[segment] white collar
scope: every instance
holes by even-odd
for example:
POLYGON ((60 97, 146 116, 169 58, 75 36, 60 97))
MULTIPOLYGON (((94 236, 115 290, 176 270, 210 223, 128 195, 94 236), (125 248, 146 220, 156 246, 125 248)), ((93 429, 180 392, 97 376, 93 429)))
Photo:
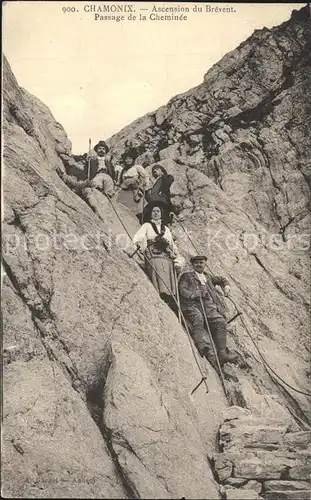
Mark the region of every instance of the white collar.
POLYGON ((196 270, 195 273, 200 282, 203 283, 203 282, 206 283, 207 281, 207 279, 204 273, 198 273, 196 270))

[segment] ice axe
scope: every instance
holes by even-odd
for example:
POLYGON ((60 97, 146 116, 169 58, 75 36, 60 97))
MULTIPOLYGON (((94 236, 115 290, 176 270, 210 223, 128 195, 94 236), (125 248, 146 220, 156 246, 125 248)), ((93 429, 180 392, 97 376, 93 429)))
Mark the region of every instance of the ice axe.
POLYGON ((140 251, 140 247, 137 247, 135 251, 130 255, 128 256, 131 258, 138 252, 140 251))
POLYGON ((241 313, 243 312, 237 312, 231 319, 227 321, 227 324, 229 324, 233 321, 238 317, 243 314, 241 313))

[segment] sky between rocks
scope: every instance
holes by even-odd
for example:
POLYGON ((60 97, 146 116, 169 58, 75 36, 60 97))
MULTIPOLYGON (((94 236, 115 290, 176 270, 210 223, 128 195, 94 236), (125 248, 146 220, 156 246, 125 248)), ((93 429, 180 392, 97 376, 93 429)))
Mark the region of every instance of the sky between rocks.
POLYGON ((3 50, 20 85, 42 100, 51 110, 55 117, 64 127, 73 144, 73 152, 77 154, 87 151, 89 136, 94 144, 100 139, 107 138, 135 119, 165 104, 173 96, 201 83, 207 70, 228 52, 234 49, 257 29, 278 25, 289 18, 293 9, 300 9, 305 4, 255 4, 197 3, 133 2, 137 17, 141 14, 150 15, 153 6, 179 6, 192 8, 196 5, 204 8, 202 13, 188 12, 188 21, 94 21, 94 14, 84 11, 84 6, 113 4, 113 2, 84 2, 8 1, 3 7, 3 50), (204 13, 205 5, 224 7, 231 6, 237 11, 233 13, 204 13), (63 13, 62 7, 74 7, 76 12, 63 13), (139 11, 145 8, 149 11, 139 11))

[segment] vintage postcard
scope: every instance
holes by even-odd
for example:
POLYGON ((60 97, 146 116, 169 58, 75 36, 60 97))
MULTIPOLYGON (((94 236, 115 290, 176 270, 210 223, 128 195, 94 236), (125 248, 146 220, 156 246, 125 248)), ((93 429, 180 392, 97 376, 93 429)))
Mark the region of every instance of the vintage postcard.
POLYGON ((310 386, 310 99, 310 9, 305 3, 287 3, 38 1, 3 2, 2 115, 2 294, 3 340, 2 497, 9 498, 177 499, 269 500, 310 498, 311 395, 310 386))

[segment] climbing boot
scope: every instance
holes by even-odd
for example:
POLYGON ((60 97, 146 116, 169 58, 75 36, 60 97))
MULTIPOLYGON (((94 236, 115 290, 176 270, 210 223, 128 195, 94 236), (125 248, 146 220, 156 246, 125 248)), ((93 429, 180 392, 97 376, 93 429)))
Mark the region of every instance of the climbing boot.
POLYGON ((211 365, 219 375, 219 370, 215 354, 209 349, 211 348, 204 348, 203 353, 204 356, 211 365))
POLYGON ((227 335, 227 331, 226 322, 219 320, 214 320, 214 329, 215 333, 214 336, 214 340, 216 347, 219 360, 221 367, 224 363, 233 361, 236 357, 227 353, 226 348, 227 335))
POLYGON ((220 363, 222 365, 228 362, 232 362, 231 363, 236 361, 238 357, 237 353, 229 353, 224 349, 222 350, 220 350, 218 354, 220 363))

